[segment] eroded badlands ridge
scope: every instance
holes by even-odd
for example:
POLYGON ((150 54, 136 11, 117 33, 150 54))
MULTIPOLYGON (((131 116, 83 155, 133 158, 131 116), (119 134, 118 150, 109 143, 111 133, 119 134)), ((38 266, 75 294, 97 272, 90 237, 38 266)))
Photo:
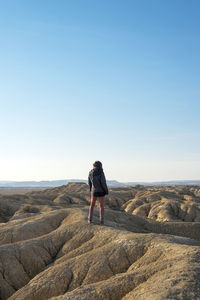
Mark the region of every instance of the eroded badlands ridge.
POLYGON ((0 203, 0 266, 0 299, 32 300, 57 299, 146 299, 200 299, 200 287, 199 283, 200 273, 200 224, 197 219, 190 222, 187 216, 191 210, 184 210, 183 206, 194 206, 196 219, 198 214, 200 200, 199 187, 145 187, 139 186, 127 188, 117 188, 111 190, 106 202, 105 215, 105 226, 100 226, 98 220, 98 211, 95 207, 94 224, 88 224, 87 219, 89 196, 87 184, 74 184, 22 195, 0 196, 0 203), (178 209, 169 208, 169 215, 174 217, 166 222, 162 222, 161 214, 148 214, 143 217, 137 215, 138 207, 148 204, 152 207, 149 211, 156 205, 165 212, 169 207, 165 202, 176 201, 178 209), (180 217, 183 209, 185 217, 180 217))

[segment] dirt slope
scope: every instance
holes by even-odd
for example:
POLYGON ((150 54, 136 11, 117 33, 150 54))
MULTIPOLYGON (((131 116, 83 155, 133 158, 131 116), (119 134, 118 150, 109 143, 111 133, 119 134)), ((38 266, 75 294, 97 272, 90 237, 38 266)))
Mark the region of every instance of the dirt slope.
MULTIPOLYGON (((123 205, 130 200, 133 195, 141 192, 142 187, 133 187, 113 190, 107 202, 105 212, 105 226, 99 225, 97 206, 95 210, 94 223, 88 225, 87 220, 89 197, 87 185, 74 184, 9 198, 5 195, 0 198, 0 203, 4 210, 2 214, 4 222, 0 224, 0 299, 26 300, 67 299, 103 299, 110 299, 114 300, 123 299, 146 299, 151 300, 162 299, 200 299, 200 287, 199 283, 200 273, 200 222, 178 222, 170 221, 166 222, 158 221, 123 211, 123 205), (118 209, 111 209, 112 203, 116 198, 118 202, 118 209), (59 202, 54 200, 60 198, 59 202)), ((165 191, 160 191, 160 198, 165 191)), ((177 187, 178 194, 180 195, 179 187, 177 187)), ((196 202, 200 196, 196 195, 196 202)), ((146 191, 149 196, 150 190, 146 191)))

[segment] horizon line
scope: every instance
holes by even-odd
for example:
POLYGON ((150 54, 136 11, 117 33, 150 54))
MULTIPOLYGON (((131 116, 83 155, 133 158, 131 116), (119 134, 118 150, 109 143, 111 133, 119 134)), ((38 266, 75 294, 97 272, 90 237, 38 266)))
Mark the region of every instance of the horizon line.
MULTIPOLYGON (((107 179, 107 181, 114 181, 122 183, 132 183, 130 182, 137 183, 142 183, 140 182, 147 183, 163 182, 167 182, 182 181, 180 182, 189 181, 200 181, 200 179, 176 179, 158 180, 130 180, 124 181, 112 179, 107 179)), ((54 179, 30 180, 0 180, 0 182, 34 182, 44 182, 61 181, 67 181, 71 180, 76 181, 87 181, 87 179, 81 179, 75 178, 77 179, 71 178, 67 179, 54 179)))

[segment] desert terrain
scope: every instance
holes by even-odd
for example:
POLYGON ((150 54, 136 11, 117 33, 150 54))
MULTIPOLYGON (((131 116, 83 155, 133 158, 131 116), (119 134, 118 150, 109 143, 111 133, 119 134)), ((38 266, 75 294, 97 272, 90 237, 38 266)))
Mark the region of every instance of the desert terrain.
POLYGON ((88 224, 87 219, 90 197, 87 184, 83 183, 67 183, 69 184, 53 188, 10 193, 5 191, 0 194, 0 299, 21 300, 89 300, 122 300, 132 299, 136 300, 195 299, 200 299, 200 186, 145 186, 139 185, 127 187, 110 188, 105 203, 105 226, 99 225, 98 200, 96 204, 93 224, 88 224))

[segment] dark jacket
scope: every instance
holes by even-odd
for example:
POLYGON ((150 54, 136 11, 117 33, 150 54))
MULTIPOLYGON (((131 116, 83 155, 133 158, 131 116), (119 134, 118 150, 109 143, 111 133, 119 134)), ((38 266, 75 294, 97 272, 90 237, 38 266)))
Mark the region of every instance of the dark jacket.
POLYGON ((108 188, 106 183, 106 179, 102 168, 93 168, 89 173, 88 179, 88 183, 90 188, 90 190, 94 196, 98 196, 98 194, 102 196, 108 194, 108 188))

